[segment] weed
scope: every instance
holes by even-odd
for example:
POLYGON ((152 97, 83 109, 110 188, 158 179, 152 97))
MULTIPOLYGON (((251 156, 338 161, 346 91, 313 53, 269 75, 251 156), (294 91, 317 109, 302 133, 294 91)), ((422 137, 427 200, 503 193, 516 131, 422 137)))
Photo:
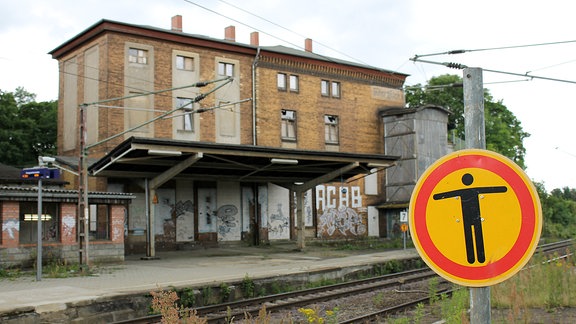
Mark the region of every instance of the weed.
POLYGON ((154 312, 162 315, 162 323, 171 324, 181 323, 181 319, 183 319, 185 323, 198 324, 206 324, 208 320, 198 317, 196 310, 185 310, 177 306, 176 301, 179 299, 177 293, 173 290, 166 291, 150 292, 153 298, 151 307, 154 312))
POLYGON ((207 286, 209 287, 204 287, 202 290, 202 295, 203 305, 208 305, 211 303, 212 297, 212 291, 211 287, 207 286))
POLYGON ((182 306, 187 308, 194 307, 196 304, 195 293, 194 289, 190 288, 185 288, 181 291, 180 298, 180 302, 182 306))
POLYGON ((454 291, 451 298, 448 298, 446 294, 442 294, 440 303, 441 305, 441 310, 442 318, 448 323, 455 323, 453 324, 463 323, 467 321, 467 313, 469 302, 469 295, 468 290, 464 289, 461 289, 454 291))
POLYGON ((0 280, 2 279, 6 279, 13 280, 22 276, 22 271, 18 268, 12 268, 4 269, 0 268, 0 280))
POLYGON ((231 293, 231 287, 227 284, 223 282, 223 283, 220 284, 220 293, 222 302, 225 302, 229 300, 231 293))
POLYGON ((413 320, 414 323, 417 324, 421 322, 425 315, 425 305, 422 303, 418 303, 420 304, 417 304, 413 320))
POLYGON ((374 305, 378 307, 379 307, 383 306, 384 300, 384 294, 385 293, 381 292, 377 294, 372 298, 372 300, 374 305))
POLYGON ((242 282, 242 290, 244 294, 245 297, 255 297, 255 284, 253 280, 246 274, 242 282))
POLYGON ((434 277, 428 282, 428 296, 430 300, 431 305, 439 300, 439 298, 437 294, 439 282, 438 283, 438 278, 434 277))
POLYGON ((321 311, 317 308, 301 308, 297 310, 306 317, 306 323, 313 323, 324 324, 322 323, 330 324, 334 324, 338 323, 337 318, 338 308, 334 308, 333 310, 326 310, 324 318, 321 314, 321 311))

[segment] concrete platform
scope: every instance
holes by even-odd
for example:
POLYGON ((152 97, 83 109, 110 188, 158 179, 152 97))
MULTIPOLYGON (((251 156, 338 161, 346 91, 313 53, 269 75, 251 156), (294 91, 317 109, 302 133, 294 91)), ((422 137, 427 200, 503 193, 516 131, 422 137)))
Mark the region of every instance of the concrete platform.
POLYGON ((198 250, 158 253, 158 259, 142 260, 140 256, 128 256, 123 263, 98 266, 93 266, 94 275, 63 278, 44 278, 37 282, 34 274, 13 279, 0 279, 0 315, 15 312, 29 312, 42 313, 60 311, 66 309, 70 303, 88 303, 106 297, 143 293, 165 288, 199 287, 213 283, 240 281, 247 276, 253 280, 322 271, 377 264, 396 259, 405 259, 419 257, 414 249, 396 250, 377 252, 373 250, 361 252, 311 248, 302 252, 288 248, 214 248, 198 250))

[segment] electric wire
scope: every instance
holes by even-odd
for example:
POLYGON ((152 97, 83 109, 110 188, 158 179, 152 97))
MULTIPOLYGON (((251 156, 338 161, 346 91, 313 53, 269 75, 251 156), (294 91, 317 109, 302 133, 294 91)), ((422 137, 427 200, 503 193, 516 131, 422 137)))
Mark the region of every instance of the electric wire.
MULTIPOLYGON (((532 75, 527 73, 521 73, 507 72, 505 71, 482 68, 483 71, 501 74, 512 75, 516 76, 527 77, 531 79, 538 79, 552 81, 561 82, 565 83, 576 84, 576 81, 548 77, 532 75)), ((419 62, 437 65, 440 65, 456 69, 464 69, 469 67, 461 63, 448 62, 439 62, 424 60, 415 57, 411 59, 415 62, 419 62)))
MULTIPOLYGON (((256 14, 223 0, 218 0, 225 4, 262 20, 273 25, 289 32, 295 35, 303 38, 307 38, 307 36, 303 35, 281 25, 256 14)), ((342 52, 322 43, 315 40, 315 43, 323 47, 335 52, 339 54, 347 57, 357 62, 362 64, 369 65, 369 64, 342 52)))
POLYGON ((521 48, 534 47, 544 46, 565 44, 570 43, 576 43, 576 40, 571 40, 567 41, 559 41, 555 42, 539 43, 520 45, 507 46, 497 47, 481 48, 477 49, 465 49, 453 50, 442 52, 433 53, 420 55, 415 55, 415 58, 432 56, 445 55, 450 55, 467 53, 472 52, 487 51, 500 50, 521 48))
MULTIPOLYGON (((298 45, 286 40, 267 32, 260 29, 247 24, 236 19, 225 15, 216 11, 196 3, 190 0, 182 0, 185 2, 192 5, 196 6, 212 13, 216 15, 220 16, 247 27, 262 33, 282 42, 286 43, 296 48, 302 50, 306 49, 300 45, 298 45)), ((327 61, 335 63, 342 64, 342 61, 336 61, 334 58, 317 53, 313 54, 322 58, 327 61)), ((394 71, 385 71, 391 74, 391 78, 392 77, 399 72, 394 71)), ((370 68, 382 70, 383 69, 378 68, 365 64, 366 66, 370 68)), ((400 77, 397 78, 400 80, 400 77)))

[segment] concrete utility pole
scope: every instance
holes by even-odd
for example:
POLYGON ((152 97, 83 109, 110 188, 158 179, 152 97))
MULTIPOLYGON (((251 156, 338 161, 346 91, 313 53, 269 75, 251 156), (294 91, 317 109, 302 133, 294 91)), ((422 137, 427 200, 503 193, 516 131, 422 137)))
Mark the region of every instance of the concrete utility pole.
MULTIPOLYGON (((473 149, 486 149, 484 110, 484 97, 482 73, 482 68, 464 68, 463 73, 464 109, 465 131, 465 138, 466 148, 473 149)), ((470 316, 472 324, 486 324, 491 322, 490 287, 474 287, 470 289, 470 297, 471 311, 470 316)))

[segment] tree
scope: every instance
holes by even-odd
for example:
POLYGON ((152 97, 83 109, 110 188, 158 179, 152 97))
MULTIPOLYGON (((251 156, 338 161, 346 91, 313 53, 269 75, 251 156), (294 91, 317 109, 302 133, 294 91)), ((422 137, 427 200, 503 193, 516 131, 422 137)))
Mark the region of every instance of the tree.
POLYGON ((57 119, 57 101, 41 102, 35 102, 35 95, 20 87, 14 92, 7 92, 0 90, 0 163, 18 167, 31 166, 37 164, 37 157, 43 155, 53 155, 56 153, 57 119))
MULTIPOLYGON (((484 93, 485 123, 486 143, 487 149, 497 152, 511 159, 521 167, 525 168, 524 158, 526 153, 523 141, 529 134, 523 131, 520 121, 507 108, 502 101, 495 101, 489 92, 485 88, 484 93)), ((406 102, 409 107, 416 107, 428 104, 432 104, 444 107, 450 111, 448 128, 457 138, 465 139, 464 120, 464 98, 462 84, 462 78, 456 75, 450 75, 446 74, 430 79, 427 85, 423 87, 419 84, 406 90, 406 102)))

